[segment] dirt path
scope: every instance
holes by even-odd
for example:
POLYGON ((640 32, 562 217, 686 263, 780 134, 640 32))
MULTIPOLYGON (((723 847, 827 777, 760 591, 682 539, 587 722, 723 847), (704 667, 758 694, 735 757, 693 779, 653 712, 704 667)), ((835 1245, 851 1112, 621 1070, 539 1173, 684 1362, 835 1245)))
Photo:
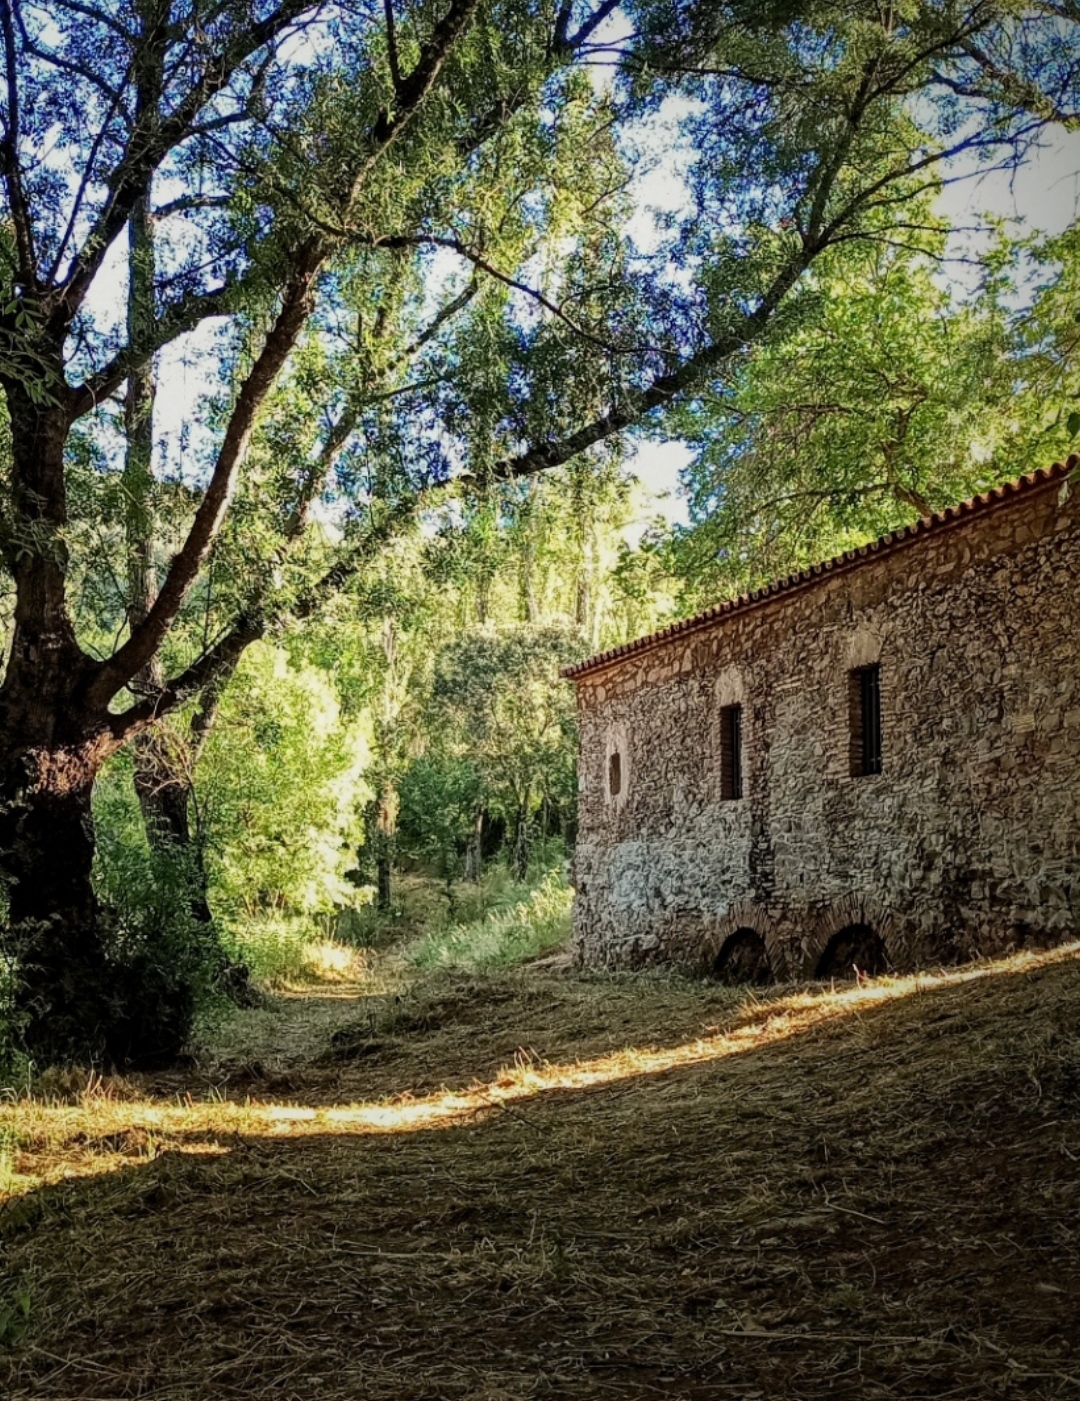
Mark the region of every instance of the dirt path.
POLYGON ((0 1212, 0 1264, 29 1311, 10 1310, 0 1353, 0 1394, 14 1401, 138 1397, 167 1401, 282 1397, 302 1401, 508 1401, 536 1397, 703 1398, 1076 1397, 1080 1383, 1080 959, 1076 950, 945 977, 750 1001, 692 984, 526 974, 478 983, 442 983, 395 1000, 319 999, 311 1005, 320 1043, 353 1024, 319 1065, 295 1059, 313 1049, 291 1003, 260 1043, 270 1068, 242 1076, 239 1062, 213 1096, 144 1082, 140 1099, 107 1092, 77 1105, 0 1107, 0 1130, 18 1138, 18 1168, 28 1177, 88 1173, 20 1196, 0 1212))

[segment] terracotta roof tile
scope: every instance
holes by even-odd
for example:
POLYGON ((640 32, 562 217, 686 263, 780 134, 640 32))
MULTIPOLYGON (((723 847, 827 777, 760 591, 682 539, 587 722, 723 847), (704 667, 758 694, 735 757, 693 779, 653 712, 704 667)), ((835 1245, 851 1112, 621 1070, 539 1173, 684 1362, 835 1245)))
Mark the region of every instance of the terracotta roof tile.
POLYGON ((720 618, 727 618, 737 613, 796 590, 815 579, 845 570, 873 557, 878 557, 915 538, 946 528, 1024 493, 1063 480, 1080 467, 1080 455, 1073 454, 1065 461, 989 490, 985 493, 947 508, 829 560, 814 565, 754 591, 714 605, 686 619, 668 625, 652 633, 593 656, 562 670, 562 676, 574 680, 632 655, 636 655, 671 638, 700 629, 720 618))

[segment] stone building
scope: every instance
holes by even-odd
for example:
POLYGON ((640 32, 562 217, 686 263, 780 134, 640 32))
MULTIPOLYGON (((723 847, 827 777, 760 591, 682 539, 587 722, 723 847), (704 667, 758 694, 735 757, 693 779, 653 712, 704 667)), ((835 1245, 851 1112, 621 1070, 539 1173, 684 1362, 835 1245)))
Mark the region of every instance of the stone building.
POLYGON ((628 966, 663 960, 738 980, 837 974, 960 959, 1070 937, 1080 922, 1080 492, 1069 480, 1080 460, 1077 456, 830 561, 567 669, 577 688, 580 726, 579 834, 575 857, 575 940, 585 965, 628 966))

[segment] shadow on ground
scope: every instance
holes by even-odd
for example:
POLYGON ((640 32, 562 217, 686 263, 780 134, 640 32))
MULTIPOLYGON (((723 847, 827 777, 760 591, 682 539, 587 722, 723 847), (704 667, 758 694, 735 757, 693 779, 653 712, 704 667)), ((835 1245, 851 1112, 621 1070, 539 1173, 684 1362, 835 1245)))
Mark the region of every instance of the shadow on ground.
POLYGON ((602 1056, 633 1045, 674 1046, 717 1030, 764 1019, 792 990, 783 986, 751 991, 674 976, 565 974, 527 967, 476 977, 438 973, 393 993, 280 998, 267 1012, 240 1015, 229 1038, 193 1065, 179 1071, 132 1077, 131 1083, 150 1096, 169 1100, 188 1092, 199 1097, 209 1090, 224 1097, 287 1100, 308 1105, 329 1105, 404 1093, 423 1095, 445 1089, 460 1090, 495 1077, 502 1068, 517 1061, 556 1062, 602 1056))
POLYGON ((378 1134, 348 1132, 193 1140, 145 1165, 34 1192, 0 1213, 3 1268, 31 1304, 27 1331, 0 1355, 0 1393, 17 1401, 51 1398, 296 1398, 305 1401, 615 1397, 726 1398, 1075 1396, 1080 1379, 1080 965, 1074 956, 861 1008, 783 1040, 662 1073, 618 1078, 586 1090, 546 1090, 442 1129, 378 1134))

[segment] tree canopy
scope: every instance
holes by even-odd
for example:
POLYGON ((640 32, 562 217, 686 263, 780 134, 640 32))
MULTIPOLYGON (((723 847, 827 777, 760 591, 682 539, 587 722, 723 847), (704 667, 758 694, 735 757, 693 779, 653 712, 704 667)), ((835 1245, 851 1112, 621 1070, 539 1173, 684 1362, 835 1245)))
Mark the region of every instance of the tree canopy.
POLYGON ((1076 240, 1073 233, 1028 244, 999 238, 987 255, 979 288, 958 295, 939 274, 943 238, 927 253, 870 244, 836 250, 815 269, 799 317, 756 345, 719 393, 701 396, 672 417, 695 453, 687 472, 692 523, 674 542, 675 565, 695 597, 761 585, 1066 455, 1080 425, 1074 406, 1080 401, 1076 358, 1076 240), (1038 282, 1030 301, 1016 298, 1021 274, 1038 282))

